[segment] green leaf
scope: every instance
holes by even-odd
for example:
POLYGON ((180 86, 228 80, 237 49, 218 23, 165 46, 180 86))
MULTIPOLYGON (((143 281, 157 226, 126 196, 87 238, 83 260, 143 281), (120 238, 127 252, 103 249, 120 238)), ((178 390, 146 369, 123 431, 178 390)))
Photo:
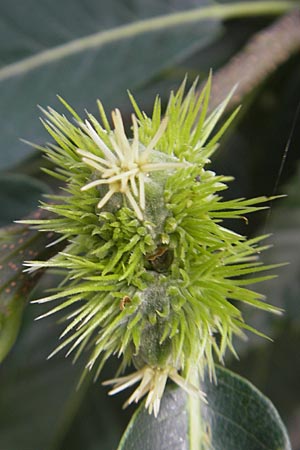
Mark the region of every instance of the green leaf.
MULTIPOLYGON (((0 108, 2 115, 0 127, 1 139, 0 167, 5 168, 18 162, 33 150, 18 140, 19 137, 36 142, 43 142, 46 136, 37 118, 38 114, 37 105, 58 107, 57 93, 63 97, 82 113, 84 108, 95 111, 97 98, 101 98, 107 110, 124 105, 127 88, 133 91, 148 82, 161 70, 180 60, 193 51, 208 44, 220 32, 220 23, 218 19, 202 21, 201 26, 195 20, 182 26, 183 21, 179 15, 175 22, 168 27, 168 19, 174 11, 178 13, 182 7, 176 0, 155 2, 113 0, 109 2, 44 0, 39 2, 29 0, 24 7, 5 0, 0 5, 1 28, 0 39, 0 55, 1 66, 0 71, 0 108)), ((199 0, 198 7, 214 4, 211 0, 199 0)), ((196 4, 191 0, 187 0, 183 7, 187 10, 196 4)))
MULTIPOLYGON (((44 236, 18 225, 13 225, 6 228, 1 228, 0 233, 0 246, 1 250, 0 259, 0 362, 3 360, 13 345, 17 337, 21 322, 23 310, 27 302, 27 298, 30 291, 38 281, 41 273, 33 276, 23 274, 23 262, 26 255, 29 259, 35 251, 44 251, 39 246, 45 242, 44 236)), ((34 209, 43 192, 48 191, 47 186, 43 183, 27 176, 11 174, 0 176, 0 202, 1 206, 0 217, 0 226, 9 223, 15 219, 20 218, 34 209)))
MULTIPOLYGON (((18 333, 21 324, 22 314, 25 307, 29 300, 30 293, 35 287, 44 271, 24 272, 24 261, 38 255, 43 259, 49 258, 57 253, 60 249, 64 248, 65 243, 62 242, 47 246, 47 244, 52 244, 55 238, 53 233, 40 233, 34 230, 30 230, 28 226, 16 224, 0 229, 0 247, 1 251, 0 258, 0 363, 4 359, 14 343, 18 333)), ((34 217, 45 215, 41 210, 34 213, 34 217)))
POLYGON ((176 0, 150 1, 137 0, 133 2, 118 0, 108 2, 74 1, 44 0, 39 2, 28 0, 24 8, 8 0, 2 0, 0 7, 1 26, 0 39, 4 44, 0 45, 0 109, 3 113, 0 127, 2 151, 0 155, 0 168, 9 167, 30 153, 29 149, 18 141, 18 137, 41 143, 45 136, 37 120, 36 104, 57 106, 56 93, 65 98, 81 113, 84 107, 90 110, 95 106, 95 99, 100 97, 108 111, 116 106, 124 106, 126 89, 135 90, 145 85, 161 71, 184 59, 188 55, 208 45, 221 32, 220 19, 267 14, 280 14, 293 7, 293 2, 284 1, 270 2, 248 2, 219 5, 211 0, 198 0, 196 9, 194 0, 188 0, 181 3, 176 0))
POLYGON ((290 444, 283 424, 276 410, 271 402, 252 385, 244 379, 223 368, 218 367, 216 371, 218 383, 214 384, 206 377, 201 386, 202 390, 206 392, 208 403, 199 405, 198 400, 190 399, 182 389, 170 387, 163 398, 159 415, 157 419, 147 413, 143 404, 138 409, 131 420, 119 446, 118 450, 172 450, 291 450, 290 444))

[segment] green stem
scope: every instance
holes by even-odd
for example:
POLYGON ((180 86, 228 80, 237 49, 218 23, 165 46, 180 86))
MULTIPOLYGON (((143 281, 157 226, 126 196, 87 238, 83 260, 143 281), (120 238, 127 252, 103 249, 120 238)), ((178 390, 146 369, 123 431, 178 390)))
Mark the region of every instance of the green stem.
POLYGON ((281 14, 295 8, 295 2, 291 1, 262 1, 260 2, 245 2, 229 4, 221 4, 205 7, 198 8, 186 11, 163 15, 149 19, 141 20, 108 30, 95 33, 85 37, 74 40, 24 59, 22 61, 8 65, 0 70, 0 81, 13 76, 17 76, 29 72, 34 69, 75 54, 81 53, 87 50, 98 48, 115 41, 122 40, 158 30, 164 30, 168 28, 195 23, 205 20, 214 19, 229 19, 243 17, 262 15, 274 15, 281 14))

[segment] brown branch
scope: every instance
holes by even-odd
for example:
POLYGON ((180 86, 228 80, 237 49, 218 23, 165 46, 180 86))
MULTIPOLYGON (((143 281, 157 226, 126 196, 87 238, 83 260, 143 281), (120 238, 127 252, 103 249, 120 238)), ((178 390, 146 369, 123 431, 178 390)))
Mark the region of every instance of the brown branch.
POLYGON ((259 32, 250 39, 243 49, 239 52, 224 66, 215 73, 213 77, 213 81, 210 104, 210 110, 213 110, 226 97, 233 86, 237 84, 237 88, 227 108, 231 109, 236 105, 241 103, 242 99, 261 83, 283 63, 289 59, 293 54, 300 51, 300 10, 294 10, 294 11, 282 17, 270 26, 259 32))

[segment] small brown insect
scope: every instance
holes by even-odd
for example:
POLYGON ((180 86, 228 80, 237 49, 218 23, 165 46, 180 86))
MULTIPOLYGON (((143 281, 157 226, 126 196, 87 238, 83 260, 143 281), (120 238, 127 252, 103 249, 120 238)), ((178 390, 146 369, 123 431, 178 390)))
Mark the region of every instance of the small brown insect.
POLYGON ((148 256, 147 259, 150 261, 154 261, 165 253, 168 249, 167 247, 158 247, 155 252, 154 254, 148 256))
POLYGON ((167 247, 161 246, 159 246, 154 253, 148 256, 147 255, 147 259, 150 263, 153 269, 158 272, 166 272, 169 268, 173 261, 173 251, 167 247))
POLYGON ((127 304, 131 303, 131 300, 129 296, 125 295, 121 300, 119 306, 121 311, 123 311, 126 305, 127 304))

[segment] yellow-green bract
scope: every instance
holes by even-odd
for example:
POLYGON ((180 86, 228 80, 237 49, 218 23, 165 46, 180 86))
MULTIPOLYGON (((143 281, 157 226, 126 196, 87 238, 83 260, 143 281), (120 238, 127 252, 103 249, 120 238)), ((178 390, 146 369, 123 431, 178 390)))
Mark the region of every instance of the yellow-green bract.
POLYGON ((58 239, 66 239, 68 244, 65 250, 46 262, 32 261, 26 263, 30 272, 40 268, 54 268, 67 271, 66 282, 52 295, 39 299, 38 303, 57 302, 47 315, 72 306, 63 336, 64 340, 52 354, 66 348, 77 358, 90 343, 92 348, 86 367, 94 370, 97 378, 107 358, 115 354, 121 359, 120 374, 131 364, 137 369, 132 374, 111 380, 112 394, 140 382, 127 403, 136 402, 146 394, 146 407, 157 416, 167 377, 189 392, 205 398, 191 379, 196 370, 201 376, 206 368, 214 379, 214 359, 222 362, 227 347, 235 354, 232 342, 233 334, 241 335, 243 329, 251 329, 243 320, 239 307, 239 301, 261 309, 276 312, 275 308, 266 303, 261 295, 245 287, 269 277, 248 275, 272 268, 258 262, 258 254, 266 247, 260 243, 263 237, 250 240, 225 228, 222 224, 223 219, 240 218, 263 207, 257 205, 268 201, 265 197, 224 201, 220 195, 230 178, 218 175, 205 168, 223 133, 235 116, 236 110, 214 135, 214 130, 227 104, 231 94, 211 114, 207 115, 211 81, 210 77, 200 95, 196 95, 196 81, 185 96, 185 83, 170 97, 163 119, 159 97, 155 101, 152 118, 141 112, 133 97, 132 134, 126 135, 119 109, 112 113, 112 128, 99 101, 101 123, 89 113, 84 121, 66 102, 62 101, 75 120, 70 120, 51 109, 46 110, 44 124, 55 142, 41 149, 54 166, 46 171, 61 181, 66 195, 49 195, 49 203, 43 203, 41 207, 54 213, 54 218, 29 222, 41 231, 57 233, 58 239))

